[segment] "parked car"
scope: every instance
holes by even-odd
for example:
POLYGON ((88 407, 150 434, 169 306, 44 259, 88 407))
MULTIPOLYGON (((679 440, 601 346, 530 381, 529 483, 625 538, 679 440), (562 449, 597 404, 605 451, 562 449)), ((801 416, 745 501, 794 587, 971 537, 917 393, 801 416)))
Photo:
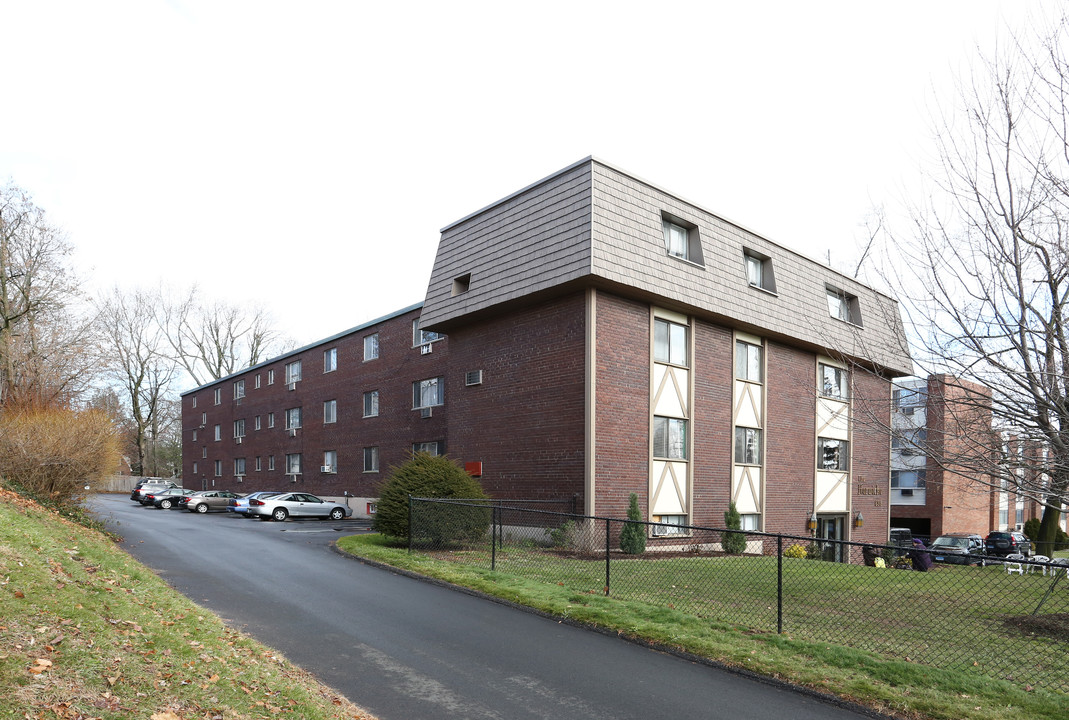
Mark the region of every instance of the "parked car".
POLYGON ((139 482, 131 493, 130 500, 140 502, 143 493, 170 488, 174 488, 179 487, 178 483, 171 481, 166 481, 161 480, 157 481, 147 481, 139 482))
POLYGON ((249 514, 263 520, 283 521, 290 517, 318 517, 323 519, 340 520, 352 515, 352 510, 345 505, 324 500, 309 493, 289 492, 272 496, 253 499, 249 501, 249 514))
POLYGON ((215 511, 226 511, 230 500, 241 496, 228 490, 203 490, 184 498, 186 509, 192 512, 203 513, 215 511))
POLYGON ((160 486, 147 489, 141 493, 140 502, 144 506, 153 505, 159 508, 159 505, 155 502, 157 498, 167 495, 172 495, 193 492, 184 488, 175 488, 160 486))
POLYGON ((983 537, 977 534, 961 533, 952 533, 939 536, 928 548, 928 553, 934 562, 969 565, 975 564, 981 566, 986 565, 984 542, 983 537))
POLYGON ((179 506, 179 501, 182 496, 191 494, 195 491, 185 488, 171 488, 153 494, 152 506, 167 510, 179 506))
POLYGON ((1027 558, 1033 555, 1032 543, 1023 533, 1011 531, 1007 532, 998 531, 987 534, 985 541, 988 554, 1003 557, 1013 554, 1019 554, 1027 558))
POLYGON ((268 497, 281 494, 279 491, 258 491, 249 494, 243 497, 235 498, 230 500, 227 508, 229 511, 245 517, 253 517, 249 512, 249 501, 253 499, 268 497))

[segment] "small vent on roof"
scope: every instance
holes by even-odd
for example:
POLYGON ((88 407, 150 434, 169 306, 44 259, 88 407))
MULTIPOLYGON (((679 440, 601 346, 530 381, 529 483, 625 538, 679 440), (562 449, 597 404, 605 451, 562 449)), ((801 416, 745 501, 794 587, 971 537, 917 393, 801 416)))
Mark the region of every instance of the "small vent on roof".
POLYGON ((467 293, 470 289, 471 275, 469 272, 454 279, 452 284, 451 295, 454 297, 461 294, 467 293))

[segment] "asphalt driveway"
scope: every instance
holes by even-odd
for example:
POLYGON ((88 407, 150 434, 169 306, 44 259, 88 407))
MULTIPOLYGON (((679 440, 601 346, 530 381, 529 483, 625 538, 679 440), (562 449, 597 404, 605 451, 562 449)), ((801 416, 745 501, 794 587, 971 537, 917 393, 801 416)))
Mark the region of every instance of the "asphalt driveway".
POLYGON ((618 638, 575 627, 482 598, 361 563, 330 550, 331 542, 341 535, 367 531, 359 522, 306 520, 269 523, 223 514, 202 515, 143 507, 118 494, 95 497, 90 507, 124 538, 123 547, 186 595, 270 646, 384 720, 528 720, 617 720, 674 717, 744 720, 854 720, 874 714, 646 648, 618 638))

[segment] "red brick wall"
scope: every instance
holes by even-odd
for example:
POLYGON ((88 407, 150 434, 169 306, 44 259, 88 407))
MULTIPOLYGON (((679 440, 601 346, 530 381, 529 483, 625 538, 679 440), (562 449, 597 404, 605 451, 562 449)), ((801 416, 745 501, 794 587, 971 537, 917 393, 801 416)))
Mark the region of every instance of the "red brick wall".
POLYGON ((889 461, 891 409, 891 387, 889 381, 855 367, 851 372, 852 384, 852 477, 851 498, 852 510, 849 520, 851 541, 881 544, 887 542, 890 514, 889 500, 890 484, 890 465, 889 461), (853 528, 854 517, 861 512, 865 521, 862 528, 853 528), (875 489, 878 494, 860 494, 858 488, 875 489))
POLYGON ((806 520, 813 509, 813 499, 816 456, 815 415, 816 366, 814 354, 769 341, 766 345, 766 406, 765 469, 766 473, 765 532, 806 535, 806 520))
POLYGON ((732 417, 734 370, 733 334, 729 329, 697 319, 693 324, 695 336, 693 424, 694 428, 693 453, 692 524, 719 527, 724 526, 724 515, 730 501, 732 460, 734 443, 732 417))
POLYGON ((562 499, 578 494, 580 511, 584 486, 584 436, 585 306, 582 292, 451 330, 447 401, 449 409, 449 455, 463 462, 481 461, 483 465, 482 485, 492 496, 534 499, 562 499), (465 388, 465 372, 483 369, 483 384, 465 388))
POLYGON ((596 460, 596 515, 626 517, 631 492, 638 494, 639 507, 645 517, 648 511, 648 490, 650 427, 650 310, 648 304, 629 300, 600 291, 597 295, 596 460))
POLYGON ((424 354, 412 346, 412 322, 420 313, 416 310, 305 350, 196 391, 197 407, 192 407, 192 395, 183 396, 183 478, 187 488, 220 487, 248 493, 257 490, 298 488, 317 494, 340 496, 346 491, 355 496, 373 497, 390 467, 408 458, 413 442, 446 440, 445 426, 452 398, 447 382, 444 407, 435 409, 432 418, 422 419, 418 411, 412 411, 412 381, 445 375, 449 356, 449 339, 434 342, 432 354, 424 354), (296 484, 285 476, 285 454, 302 453, 303 471, 296 484), (380 416, 363 419, 363 392, 378 389, 380 416), (302 362, 302 379, 291 392, 285 385, 285 365, 299 358, 302 362), (379 332, 379 359, 363 362, 363 337, 374 332, 379 332), (292 438, 285 429, 285 409, 302 407, 302 426, 292 438), (379 447, 379 473, 363 473, 363 447, 379 447), (338 455, 338 474, 320 473, 325 450, 335 450, 338 455), (337 370, 324 374, 323 351, 334 346, 338 349, 337 370), (337 423, 323 423, 323 402, 337 400, 337 423), (233 441, 233 421, 240 417, 246 420, 246 435, 241 445, 233 441), (246 474, 244 483, 234 481, 233 462, 236 457, 246 458, 246 474), (240 405, 233 399, 233 381, 244 378, 246 395, 240 405), (223 477, 214 478, 214 460, 223 460, 223 477), (222 404, 214 405, 214 389, 221 386, 222 404), (213 430, 216 423, 221 425, 222 440, 216 443, 213 430), (267 385, 268 369, 275 370, 275 384, 267 385), (267 414, 275 413, 275 428, 267 427, 267 414), (275 455, 275 470, 268 470, 269 455, 275 455), (202 411, 207 414, 207 426, 199 428, 202 411), (255 430, 256 415, 261 415, 262 430, 255 430), (255 471, 255 457, 261 457, 262 470, 255 471), (261 377, 261 388, 255 388, 255 375, 261 377), (193 429, 197 428, 197 442, 192 441, 193 429))

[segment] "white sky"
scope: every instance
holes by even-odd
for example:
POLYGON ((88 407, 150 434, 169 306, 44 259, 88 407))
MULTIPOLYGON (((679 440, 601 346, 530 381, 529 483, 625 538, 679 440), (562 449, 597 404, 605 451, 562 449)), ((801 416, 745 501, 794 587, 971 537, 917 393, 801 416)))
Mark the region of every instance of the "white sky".
POLYGON ((977 45, 990 50, 1000 29, 1025 27, 1029 13, 1056 11, 1059 4, 968 0, 874 2, 557 2, 228 2, 224 0, 0 0, 3 109, 0 113, 0 181, 10 178, 29 191, 76 247, 75 263, 93 292, 113 286, 199 285, 206 297, 263 306, 300 345, 423 300, 441 227, 591 154, 813 258, 849 259, 871 209, 907 194, 930 149, 929 117, 934 98, 950 98, 953 77, 975 61, 977 45))

